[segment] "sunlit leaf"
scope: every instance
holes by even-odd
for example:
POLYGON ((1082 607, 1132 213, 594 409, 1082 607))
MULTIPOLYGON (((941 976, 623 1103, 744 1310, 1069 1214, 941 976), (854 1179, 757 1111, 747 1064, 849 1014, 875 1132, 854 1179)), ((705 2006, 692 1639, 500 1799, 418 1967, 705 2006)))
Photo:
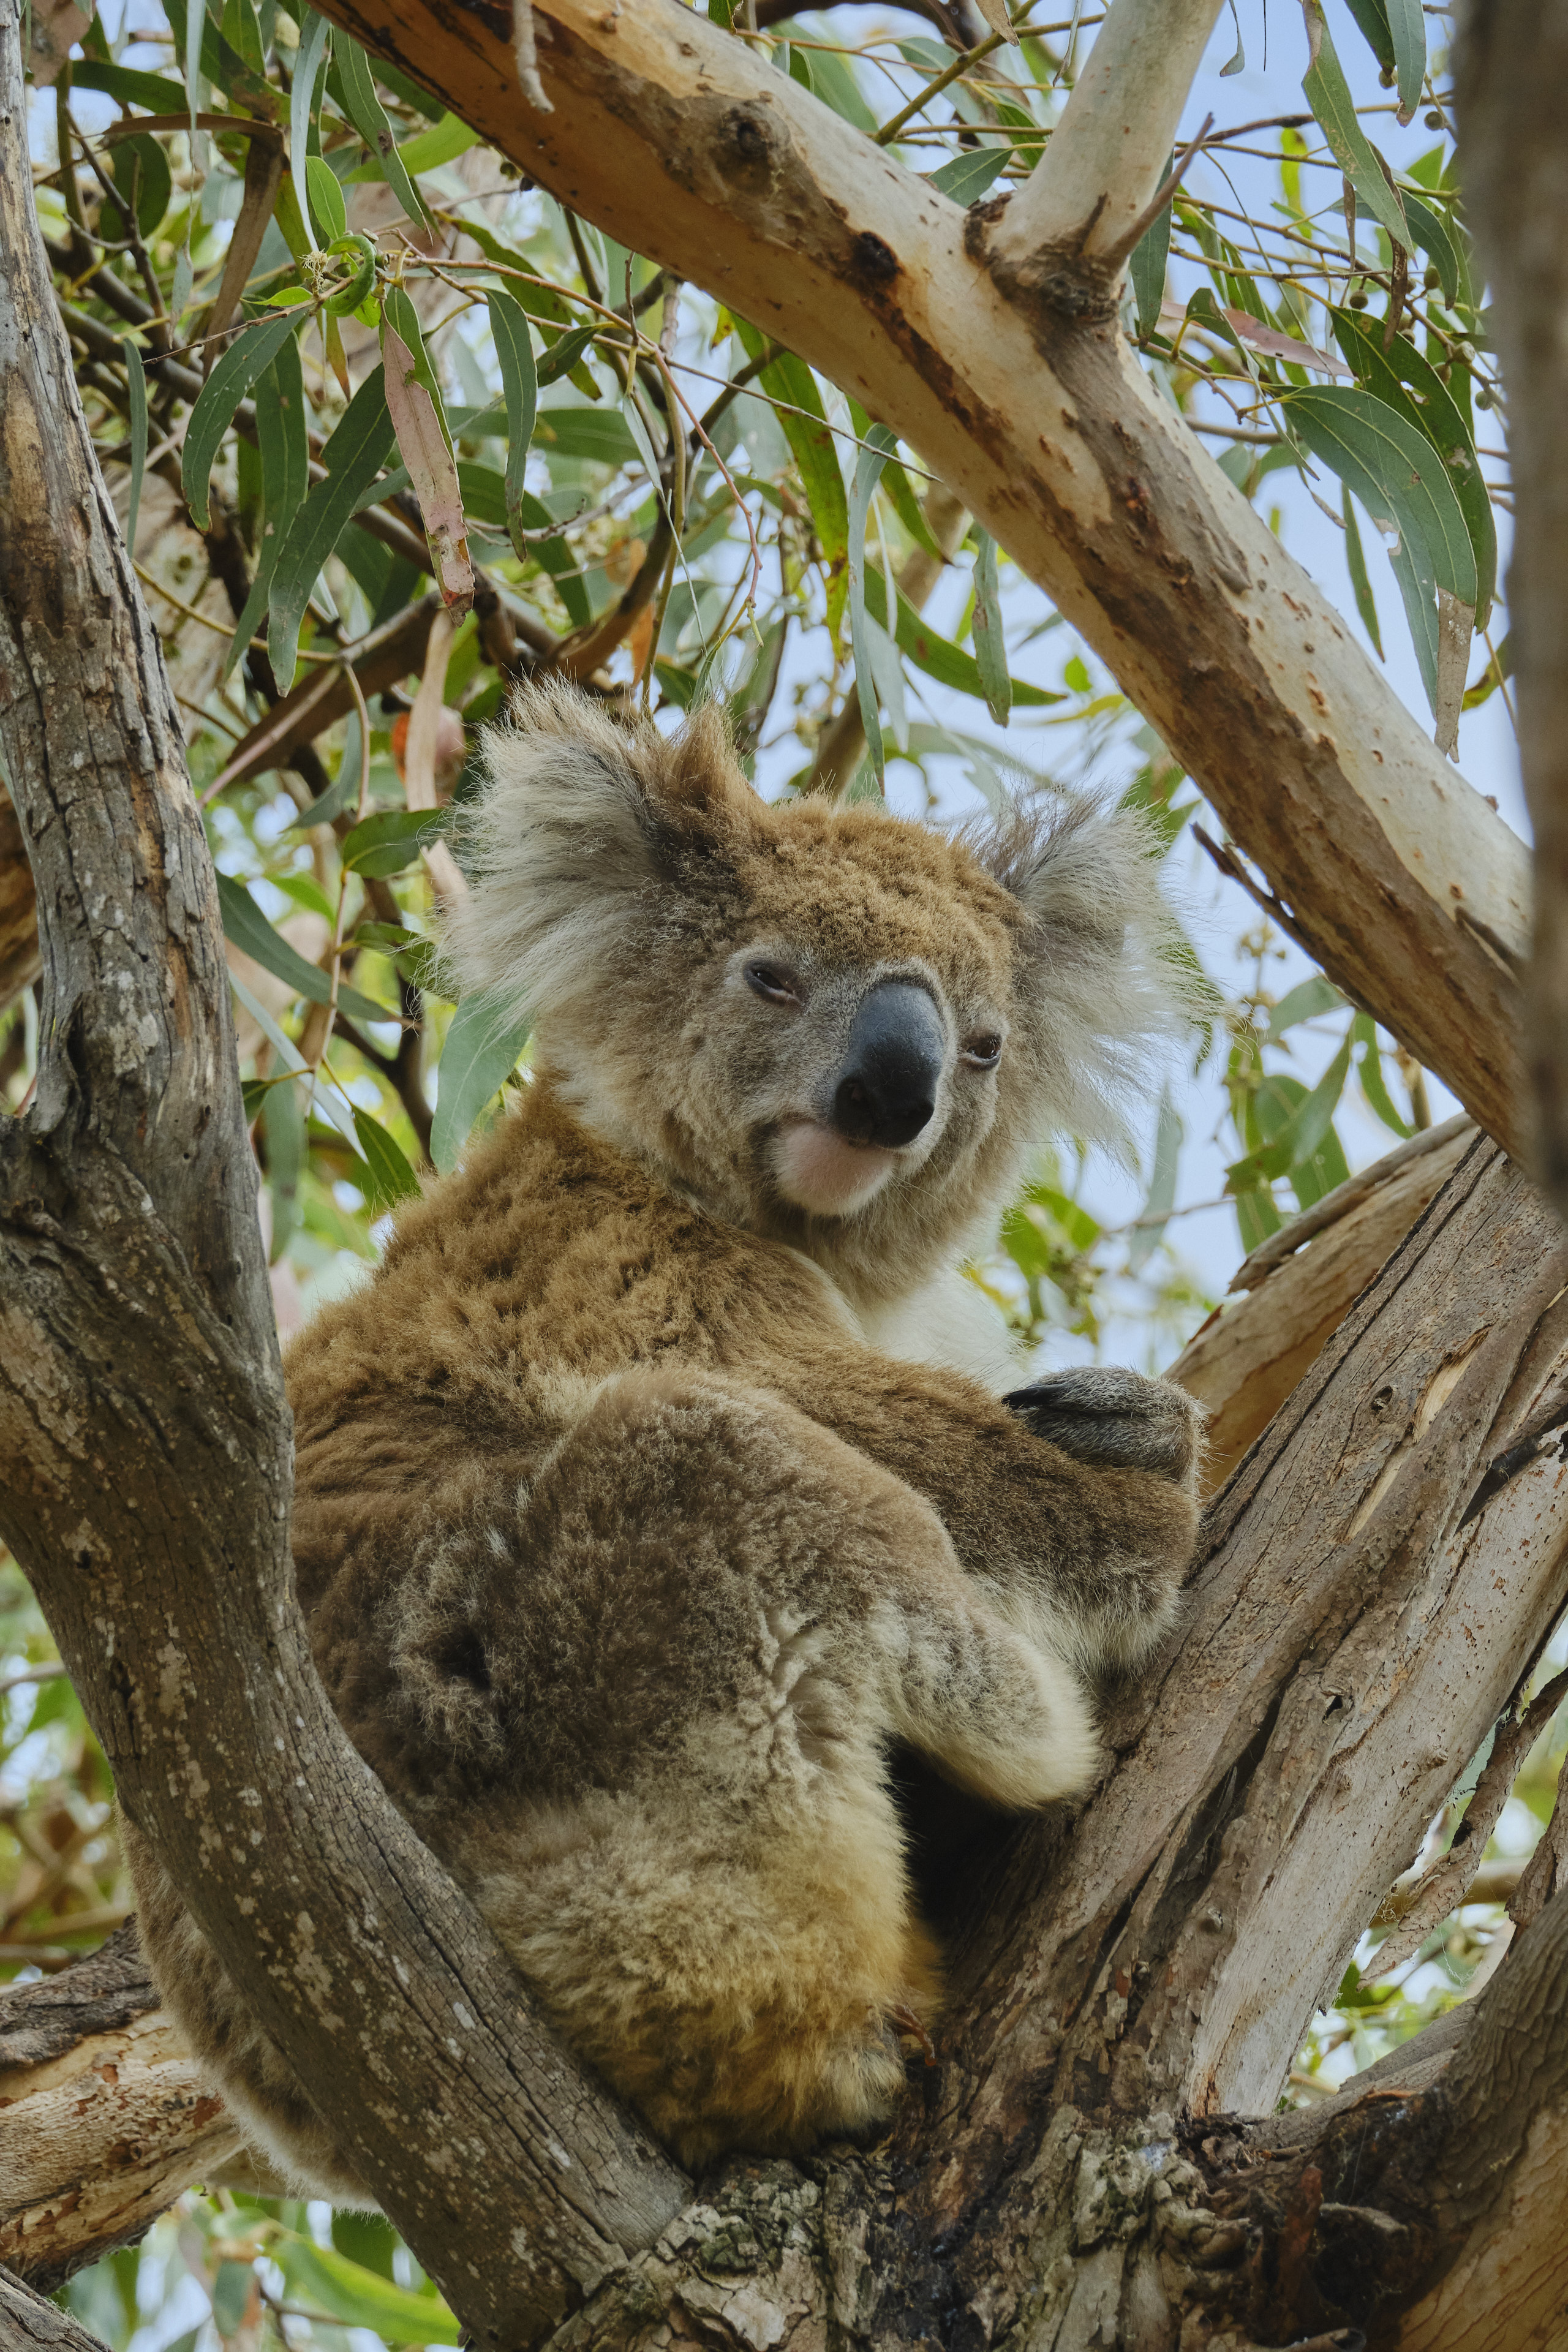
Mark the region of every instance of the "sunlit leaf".
POLYGON ((373 877, 387 877, 403 870, 416 861, 422 845, 439 837, 444 822, 442 811, 384 810, 363 819, 346 835, 340 848, 345 868, 373 877))
POLYGON ((1339 990, 1321 974, 1315 974, 1294 987, 1272 1009, 1268 1017, 1268 1033, 1271 1040, 1278 1040, 1300 1023, 1342 1010, 1345 1001, 1339 990))
POLYGON ((434 2295, 419 2295, 396 2286, 333 2249, 317 2247, 300 2238, 280 2239, 269 2250, 289 2281, 291 2300, 302 2299, 342 2325, 373 2329, 392 2344, 457 2344, 461 2340, 458 2324, 446 2305, 434 2295))
POLYGON ((382 1211, 394 1207, 402 1199, 417 1196, 420 1190, 418 1180, 405 1153, 382 1124, 357 1106, 353 1107, 353 1121, 362 1153, 373 1181, 372 1208, 382 1211))
POLYGON ((1363 206, 1379 221, 1394 242, 1409 249, 1414 241, 1399 195, 1385 177, 1378 154, 1360 127, 1353 101, 1321 14, 1321 0, 1306 0, 1315 56, 1301 84, 1316 121, 1363 206))
POLYGON ((1357 1068, 1362 1089, 1375 1116, 1397 1136, 1404 1138, 1414 1132, 1409 1123, 1398 1113, 1388 1092, 1383 1072, 1382 1056, 1374 1022, 1370 1014, 1359 1012, 1352 1021, 1351 1034, 1352 1044, 1359 1047, 1357 1068))
POLYGON ((996 144, 961 152, 928 175, 930 184, 965 209, 984 196, 1010 160, 1011 149, 1008 145, 996 144))

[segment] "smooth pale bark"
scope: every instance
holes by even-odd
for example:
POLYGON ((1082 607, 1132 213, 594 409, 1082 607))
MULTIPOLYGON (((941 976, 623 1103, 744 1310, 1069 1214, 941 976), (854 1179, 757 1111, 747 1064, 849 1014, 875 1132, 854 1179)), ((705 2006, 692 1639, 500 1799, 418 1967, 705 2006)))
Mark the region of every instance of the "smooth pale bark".
MULTIPOLYGON (((670 0, 606 10, 598 0, 541 0, 534 9, 540 67, 554 111, 531 111, 516 88, 506 20, 443 0, 407 0, 392 20, 354 0, 330 0, 327 15, 439 96, 550 191, 619 239, 713 293, 814 363, 902 435, 1091 643, 1266 874, 1326 971, 1379 1015, 1494 1136, 1519 1143, 1518 967, 1527 951, 1528 863, 1524 848, 1426 739, 1321 593, 1153 388, 1114 321, 1029 289, 998 240, 1005 214, 987 203, 967 215, 705 17, 670 0)), ((1191 0, 1115 0, 1156 48, 1191 0)))
POLYGON ((497 1945, 351 1748, 315 1674, 293 1591, 289 1544, 290 1444, 230 1017, 216 887, 161 656, 87 433, 37 232, 24 138, 17 5, 0 0, 0 751, 32 864, 42 917, 45 994, 38 1090, 28 1118, 0 1124, 0 1528, 30 1579, 114 1773, 120 1798, 175 1876, 197 1921, 303 2079, 318 2089, 362 2175, 482 2343, 510 2346, 548 2327, 679 2208, 684 2179, 541 2028, 497 1945))
POLYGON ((1563 0, 1474 0, 1463 13, 1455 73, 1467 195, 1493 299, 1489 318, 1502 367, 1510 470, 1517 492, 1509 579, 1510 632, 1524 782, 1535 841, 1535 939, 1528 988, 1527 1054, 1534 1097, 1536 1144, 1542 1180, 1560 1210, 1568 1215, 1568 436, 1563 426, 1568 405, 1568 155, 1563 109, 1568 84, 1568 6, 1563 0))

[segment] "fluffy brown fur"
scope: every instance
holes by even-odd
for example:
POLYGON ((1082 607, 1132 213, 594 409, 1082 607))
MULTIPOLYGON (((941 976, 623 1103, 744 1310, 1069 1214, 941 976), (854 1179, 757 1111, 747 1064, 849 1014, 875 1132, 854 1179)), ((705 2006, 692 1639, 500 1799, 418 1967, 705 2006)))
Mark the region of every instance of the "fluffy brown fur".
MULTIPOLYGON (((1121 1372, 1003 1406, 1007 1355, 975 1331, 952 1270, 1012 1189, 1031 1140, 1050 1124, 1103 1130, 1168 1008, 1150 861, 1127 821, 1089 807, 1047 806, 999 836, 952 839, 865 808, 762 804, 742 782, 711 713, 668 742, 559 692, 534 694, 491 742, 492 781, 471 844, 477 887, 449 946, 463 982, 533 1013, 537 1074, 518 1108, 403 1215, 373 1282, 317 1317, 287 1359, 297 1433, 296 1575, 320 1669, 349 1732, 403 1811, 477 1901, 550 2015, 689 2165, 733 2147, 785 2151, 884 2119, 904 2082, 899 2029, 935 2015, 937 1956, 912 1907, 886 1757, 901 1741, 995 1805, 1027 1808, 1085 1785, 1096 1756, 1086 1675, 1142 1657, 1171 1622, 1193 1535, 1195 1412, 1174 1390, 1121 1372), (842 1215, 799 1204, 789 1139, 816 1147, 824 1095, 868 989, 893 978, 927 992, 945 1040, 933 1118, 911 1145, 866 1164, 879 1188, 842 1215), (763 1001, 746 977, 761 960, 790 982, 790 1002, 763 1001)), ((168 1998, 259 2139, 301 2178, 342 2200, 355 2189, 323 2124, 240 2008, 147 1849, 132 1841, 146 1942, 168 1998)))

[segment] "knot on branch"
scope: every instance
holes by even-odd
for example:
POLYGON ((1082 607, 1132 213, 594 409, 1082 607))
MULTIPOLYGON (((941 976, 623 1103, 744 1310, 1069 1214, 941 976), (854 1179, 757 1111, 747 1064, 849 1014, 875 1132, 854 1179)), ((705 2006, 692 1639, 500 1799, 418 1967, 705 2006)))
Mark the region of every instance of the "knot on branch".
POLYGON ((1032 315, 1040 327, 1096 326, 1113 320, 1118 313, 1123 264, 1121 257, 1106 258, 1082 249, 1098 215, 1091 215, 1073 240, 1051 242, 1021 259, 999 250, 993 233, 1013 198, 1005 195, 971 206, 965 221, 964 244, 970 258, 985 269, 1008 302, 1032 315))

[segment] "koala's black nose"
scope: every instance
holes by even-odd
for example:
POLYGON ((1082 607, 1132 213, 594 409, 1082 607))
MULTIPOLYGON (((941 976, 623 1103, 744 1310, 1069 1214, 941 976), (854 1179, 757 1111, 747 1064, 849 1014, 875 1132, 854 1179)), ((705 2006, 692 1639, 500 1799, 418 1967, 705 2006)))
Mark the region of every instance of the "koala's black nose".
POLYGON ((923 987, 890 980, 875 985, 862 1001, 852 1026, 847 1051, 835 1084, 832 1118, 837 1132, 850 1140, 890 1149, 910 1142, 931 1119, 944 1057, 944 1034, 932 1000, 923 987))

